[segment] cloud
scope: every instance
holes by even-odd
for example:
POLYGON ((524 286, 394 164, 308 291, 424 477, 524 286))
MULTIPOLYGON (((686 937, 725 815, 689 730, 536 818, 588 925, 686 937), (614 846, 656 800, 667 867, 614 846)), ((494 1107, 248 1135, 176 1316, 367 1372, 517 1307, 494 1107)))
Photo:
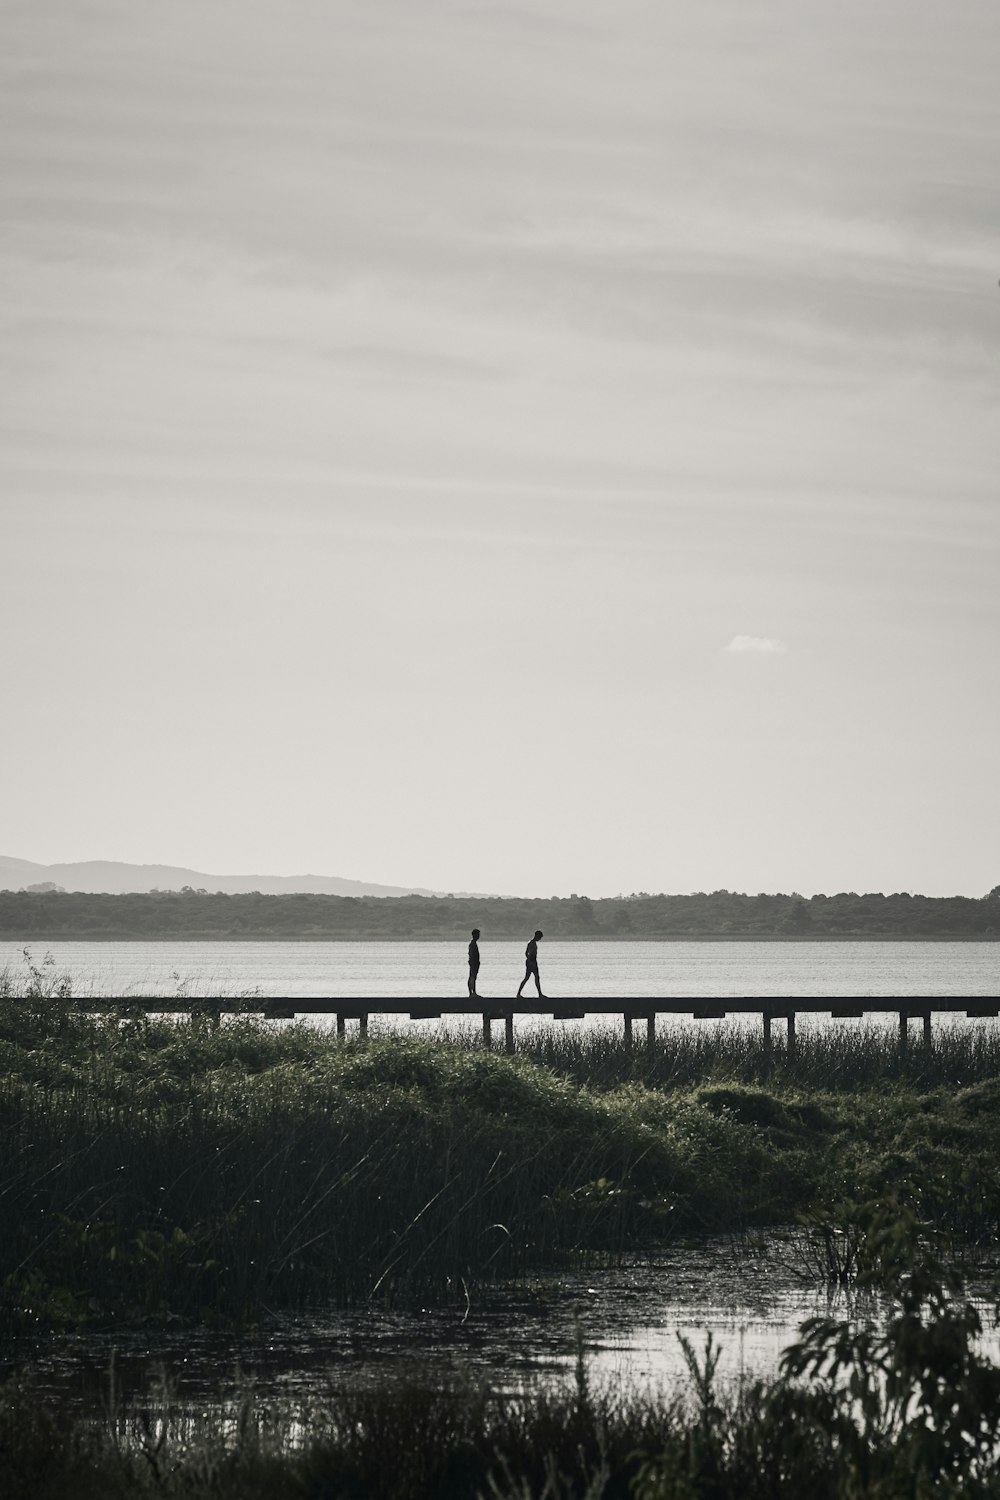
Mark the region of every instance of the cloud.
POLYGON ((736 635, 725 649, 730 652, 741 653, 762 653, 766 654, 787 653, 790 648, 782 641, 777 639, 756 637, 745 635, 736 635))

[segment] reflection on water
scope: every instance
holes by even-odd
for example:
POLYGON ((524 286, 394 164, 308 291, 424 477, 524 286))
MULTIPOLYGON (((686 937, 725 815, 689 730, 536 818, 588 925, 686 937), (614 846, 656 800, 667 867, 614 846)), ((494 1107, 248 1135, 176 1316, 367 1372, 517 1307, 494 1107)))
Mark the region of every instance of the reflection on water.
MULTIPOLYGON (((720 1385, 776 1374, 781 1351, 797 1339, 799 1326, 806 1317, 879 1318, 879 1303, 868 1295, 824 1289, 805 1279, 795 1245, 780 1232, 749 1242, 713 1236, 671 1248, 654 1261, 607 1267, 510 1286, 470 1302, 403 1313, 377 1308, 351 1312, 322 1309, 274 1319, 259 1331, 238 1334, 185 1326, 104 1330, 19 1345, 7 1369, 31 1367, 39 1396, 87 1415, 107 1411, 111 1365, 118 1402, 155 1398, 164 1377, 178 1408, 230 1412, 239 1391, 251 1388, 259 1405, 279 1401, 301 1414, 319 1407, 327 1393, 401 1381, 441 1385, 469 1375, 504 1393, 571 1379, 582 1346, 593 1383, 656 1396, 689 1381, 677 1334, 685 1334, 699 1354, 709 1333, 721 1348, 720 1385)), ((993 1305, 986 1272, 974 1283, 981 1310, 993 1305)), ((987 1316, 984 1348, 1000 1359, 1000 1337, 987 1316)))
MULTIPOLYGON (((407 1313, 373 1309, 348 1313, 319 1310, 274 1321, 262 1332, 238 1335, 191 1328, 102 1331, 18 1349, 18 1364, 32 1362, 40 1393, 58 1397, 83 1410, 99 1409, 106 1396, 113 1350, 117 1386, 124 1397, 148 1391, 163 1368, 181 1401, 202 1404, 218 1400, 238 1370, 250 1379, 260 1400, 283 1398, 295 1405, 313 1405, 327 1390, 369 1382, 418 1377, 438 1381, 469 1372, 506 1391, 572 1374, 581 1341, 594 1379, 657 1392, 686 1375, 677 1335, 684 1332, 699 1350, 709 1330, 723 1346, 720 1373, 725 1377, 769 1374, 803 1318, 829 1309, 829 1296, 796 1278, 793 1254, 781 1251, 778 1241, 751 1247, 718 1237, 676 1248, 651 1263, 596 1269, 587 1274, 546 1278, 468 1303, 407 1313)), ((843 1293, 834 1305, 847 1307, 843 1293)))

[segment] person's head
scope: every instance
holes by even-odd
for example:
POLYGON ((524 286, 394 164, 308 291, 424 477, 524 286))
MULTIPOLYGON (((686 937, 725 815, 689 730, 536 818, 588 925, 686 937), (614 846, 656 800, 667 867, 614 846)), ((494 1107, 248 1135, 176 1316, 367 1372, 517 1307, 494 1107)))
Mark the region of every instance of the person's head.
POLYGON ((534 934, 534 939, 537 940, 542 939, 543 935, 542 930, 536 930, 534 934))
POLYGON ((471 932, 472 938, 477 940, 480 936, 480 929, 474 928, 471 932))

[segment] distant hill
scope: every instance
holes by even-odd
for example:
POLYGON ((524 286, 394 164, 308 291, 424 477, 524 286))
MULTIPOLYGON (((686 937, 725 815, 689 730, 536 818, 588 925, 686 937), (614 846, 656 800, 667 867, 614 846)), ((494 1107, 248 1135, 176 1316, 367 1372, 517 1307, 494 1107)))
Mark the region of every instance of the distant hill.
POLYGON ((186 868, 160 865, 138 865, 112 861, 91 861, 46 865, 0 854, 0 890, 23 890, 42 884, 56 885, 66 891, 96 894, 121 894, 190 889, 235 895, 256 892, 263 894, 324 894, 328 895, 393 897, 409 895, 434 895, 433 891, 417 887, 384 885, 337 877, 310 875, 284 877, 261 875, 214 875, 186 868))

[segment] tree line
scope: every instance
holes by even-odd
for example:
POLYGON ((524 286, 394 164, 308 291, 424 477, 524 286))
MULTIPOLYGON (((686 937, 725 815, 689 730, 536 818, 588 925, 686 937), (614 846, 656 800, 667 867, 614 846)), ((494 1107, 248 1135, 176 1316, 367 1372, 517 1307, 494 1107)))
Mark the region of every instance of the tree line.
POLYGON ((643 939, 1000 938, 1000 888, 981 898, 845 892, 804 898, 796 893, 748 894, 721 890, 683 895, 647 894, 591 899, 584 895, 545 898, 440 896, 346 897, 321 894, 225 894, 191 889, 125 894, 99 894, 51 891, 0 891, 0 938, 10 941, 52 939, 272 939, 379 940, 452 939, 475 926, 491 939, 520 939, 539 926, 550 939, 643 939))

